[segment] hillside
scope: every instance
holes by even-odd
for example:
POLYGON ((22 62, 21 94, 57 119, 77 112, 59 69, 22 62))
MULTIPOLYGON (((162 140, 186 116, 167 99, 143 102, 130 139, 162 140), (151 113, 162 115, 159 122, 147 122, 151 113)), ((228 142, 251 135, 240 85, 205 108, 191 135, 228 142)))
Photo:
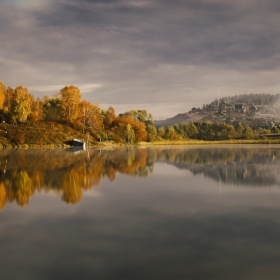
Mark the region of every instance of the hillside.
POLYGON ((154 121, 154 125, 157 127, 164 126, 168 126, 185 122, 191 123, 193 122, 197 122, 201 120, 204 121, 212 121, 214 117, 213 113, 212 112, 208 113, 202 113, 198 114, 196 113, 190 112, 188 113, 180 113, 175 116, 171 118, 165 119, 167 120, 154 121))
MULTIPOLYGON (((40 146, 49 145, 62 146, 67 144, 67 141, 77 138, 81 139, 86 140, 86 135, 68 126, 61 124, 53 122, 37 122, 32 124, 26 125, 17 125, 2 123, 0 125, 0 146, 16 146, 25 144, 35 146, 40 146)), ((90 139, 90 143, 95 143, 97 142, 90 139)))
POLYGON ((245 94, 231 97, 227 97, 216 99, 209 104, 203 104, 202 108, 193 108, 188 112, 184 113, 180 113, 173 117, 165 120, 155 121, 154 124, 156 127, 165 126, 165 127, 186 122, 188 123, 192 123, 200 121, 206 121, 222 123, 224 122, 232 124, 239 122, 247 124, 253 127, 256 126, 262 126, 263 123, 268 123, 273 122, 280 123, 280 111, 276 105, 280 95, 278 94, 274 95, 266 94, 245 94))

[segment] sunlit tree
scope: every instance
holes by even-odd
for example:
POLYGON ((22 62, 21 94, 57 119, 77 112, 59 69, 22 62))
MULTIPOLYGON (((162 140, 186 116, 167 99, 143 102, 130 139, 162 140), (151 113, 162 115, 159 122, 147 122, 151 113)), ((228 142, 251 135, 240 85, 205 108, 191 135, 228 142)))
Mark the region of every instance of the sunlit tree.
POLYGON ((4 101, 4 110, 7 112, 11 111, 12 102, 14 98, 15 92, 13 88, 9 87, 7 87, 4 92, 5 96, 4 101))
POLYGON ((100 111, 100 108, 86 101, 83 101, 79 103, 78 108, 78 113, 76 122, 82 127, 83 132, 90 132, 95 135, 99 135, 103 128, 103 122, 100 111))
POLYGON ((2 109, 4 105, 5 95, 5 88, 4 84, 0 81, 0 109, 2 109))
POLYGON ((70 85, 72 86, 65 86, 62 90, 61 88, 60 93, 62 104, 62 106, 64 117, 67 121, 73 121, 77 118, 78 114, 78 104, 80 103, 81 95, 79 88, 76 86, 70 85))
POLYGON ((27 117, 31 112, 31 107, 32 97, 28 92, 27 88, 26 88, 21 85, 15 89, 14 97, 12 101, 12 105, 11 108, 12 114, 15 118, 17 121, 24 122, 27 118, 27 117))
POLYGON ((113 122, 116 118, 115 112, 114 108, 110 106, 106 112, 105 110, 105 114, 104 119, 103 121, 106 128, 110 128, 113 122))

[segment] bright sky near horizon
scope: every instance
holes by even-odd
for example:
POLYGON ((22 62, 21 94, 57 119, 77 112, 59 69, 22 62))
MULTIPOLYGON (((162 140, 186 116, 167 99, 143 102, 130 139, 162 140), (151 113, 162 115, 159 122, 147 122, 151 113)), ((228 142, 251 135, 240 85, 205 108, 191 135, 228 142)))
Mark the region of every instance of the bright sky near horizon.
POLYGON ((201 106, 219 97, 248 93, 269 93, 274 94, 280 92, 280 28, 280 0, 272 0, 105 0, 0 0, 0 80, 7 86, 15 87, 21 84, 27 87, 34 96, 53 95, 66 85, 77 85, 81 90, 83 99, 98 104, 105 109, 110 105, 116 108, 117 113, 131 109, 146 109, 156 117, 171 117, 178 113, 189 111, 193 106, 201 106))

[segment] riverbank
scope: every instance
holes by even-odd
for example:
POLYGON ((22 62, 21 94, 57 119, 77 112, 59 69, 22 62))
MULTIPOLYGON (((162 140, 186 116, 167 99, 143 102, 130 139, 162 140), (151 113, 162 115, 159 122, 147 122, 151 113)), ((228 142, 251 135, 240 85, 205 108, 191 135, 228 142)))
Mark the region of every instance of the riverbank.
MULTIPOLYGON (((21 148, 62 147, 69 147, 68 142, 75 138, 82 140, 87 142, 88 146, 114 147, 128 145, 111 141, 107 141, 99 142, 92 138, 87 139, 86 135, 67 125, 53 122, 37 122, 39 123, 20 125, 16 125, 1 123, 0 126, 0 148, 21 148)), ((159 145, 195 145, 232 144, 230 145, 239 144, 280 144, 280 139, 260 139, 254 140, 242 139, 234 140, 221 140, 217 141, 195 140, 179 140, 175 141, 169 140, 164 140, 149 142, 141 142, 133 144, 127 144, 130 145, 144 146, 159 145)))
POLYGON ((197 140, 179 140, 175 141, 169 140, 165 140, 150 142, 140 142, 136 144, 140 146, 155 145, 212 145, 223 144, 221 145, 228 144, 226 145, 235 144, 280 144, 280 139, 260 139, 256 140, 254 139, 250 140, 248 139, 238 140, 232 139, 234 140, 221 140, 217 141, 197 140))

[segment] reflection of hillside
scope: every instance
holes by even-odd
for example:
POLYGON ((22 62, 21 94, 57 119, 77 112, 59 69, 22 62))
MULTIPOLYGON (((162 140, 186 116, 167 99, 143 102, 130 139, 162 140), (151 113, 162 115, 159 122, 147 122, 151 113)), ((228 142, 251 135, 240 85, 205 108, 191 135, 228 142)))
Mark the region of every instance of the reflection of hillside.
POLYGON ((3 208, 6 203, 15 201, 21 206, 27 205, 31 196, 37 191, 43 191, 48 192, 52 190, 58 193, 66 203, 76 203, 80 201, 82 197, 82 190, 87 190, 99 184, 102 178, 106 177, 113 182, 117 172, 134 176, 147 176, 152 170, 152 166, 148 161, 148 153, 145 149, 123 148, 110 151, 102 151, 94 150, 77 153, 69 152, 63 149, 37 150, 22 150, 4 151, 0 153, 0 208, 3 208))
POLYGON ((126 147, 112 150, 93 150, 76 153, 71 150, 60 149, 40 150, 23 150, 1 151, 0 156, 0 209, 4 207, 7 202, 11 203, 15 201, 21 206, 27 205, 31 196, 36 192, 56 192, 66 203, 78 203, 82 198, 82 192, 100 184, 103 177, 113 181, 118 173, 139 177, 148 176, 153 170, 154 162, 159 161, 167 162, 181 169, 187 169, 195 175, 202 174, 219 182, 242 186, 265 186, 280 185, 280 151, 276 148, 258 148, 254 147, 238 148, 189 148, 185 149, 177 148, 143 148, 139 149, 126 147))
POLYGON ((202 148, 183 150, 170 149, 166 151, 162 150, 157 156, 162 160, 167 159, 168 162, 181 169, 187 169, 194 174, 202 174, 219 182, 235 185, 244 186, 265 186, 280 185, 280 178, 278 175, 280 171, 280 150, 276 148, 255 148, 234 148, 230 149, 222 148, 218 148, 204 149, 202 148))

